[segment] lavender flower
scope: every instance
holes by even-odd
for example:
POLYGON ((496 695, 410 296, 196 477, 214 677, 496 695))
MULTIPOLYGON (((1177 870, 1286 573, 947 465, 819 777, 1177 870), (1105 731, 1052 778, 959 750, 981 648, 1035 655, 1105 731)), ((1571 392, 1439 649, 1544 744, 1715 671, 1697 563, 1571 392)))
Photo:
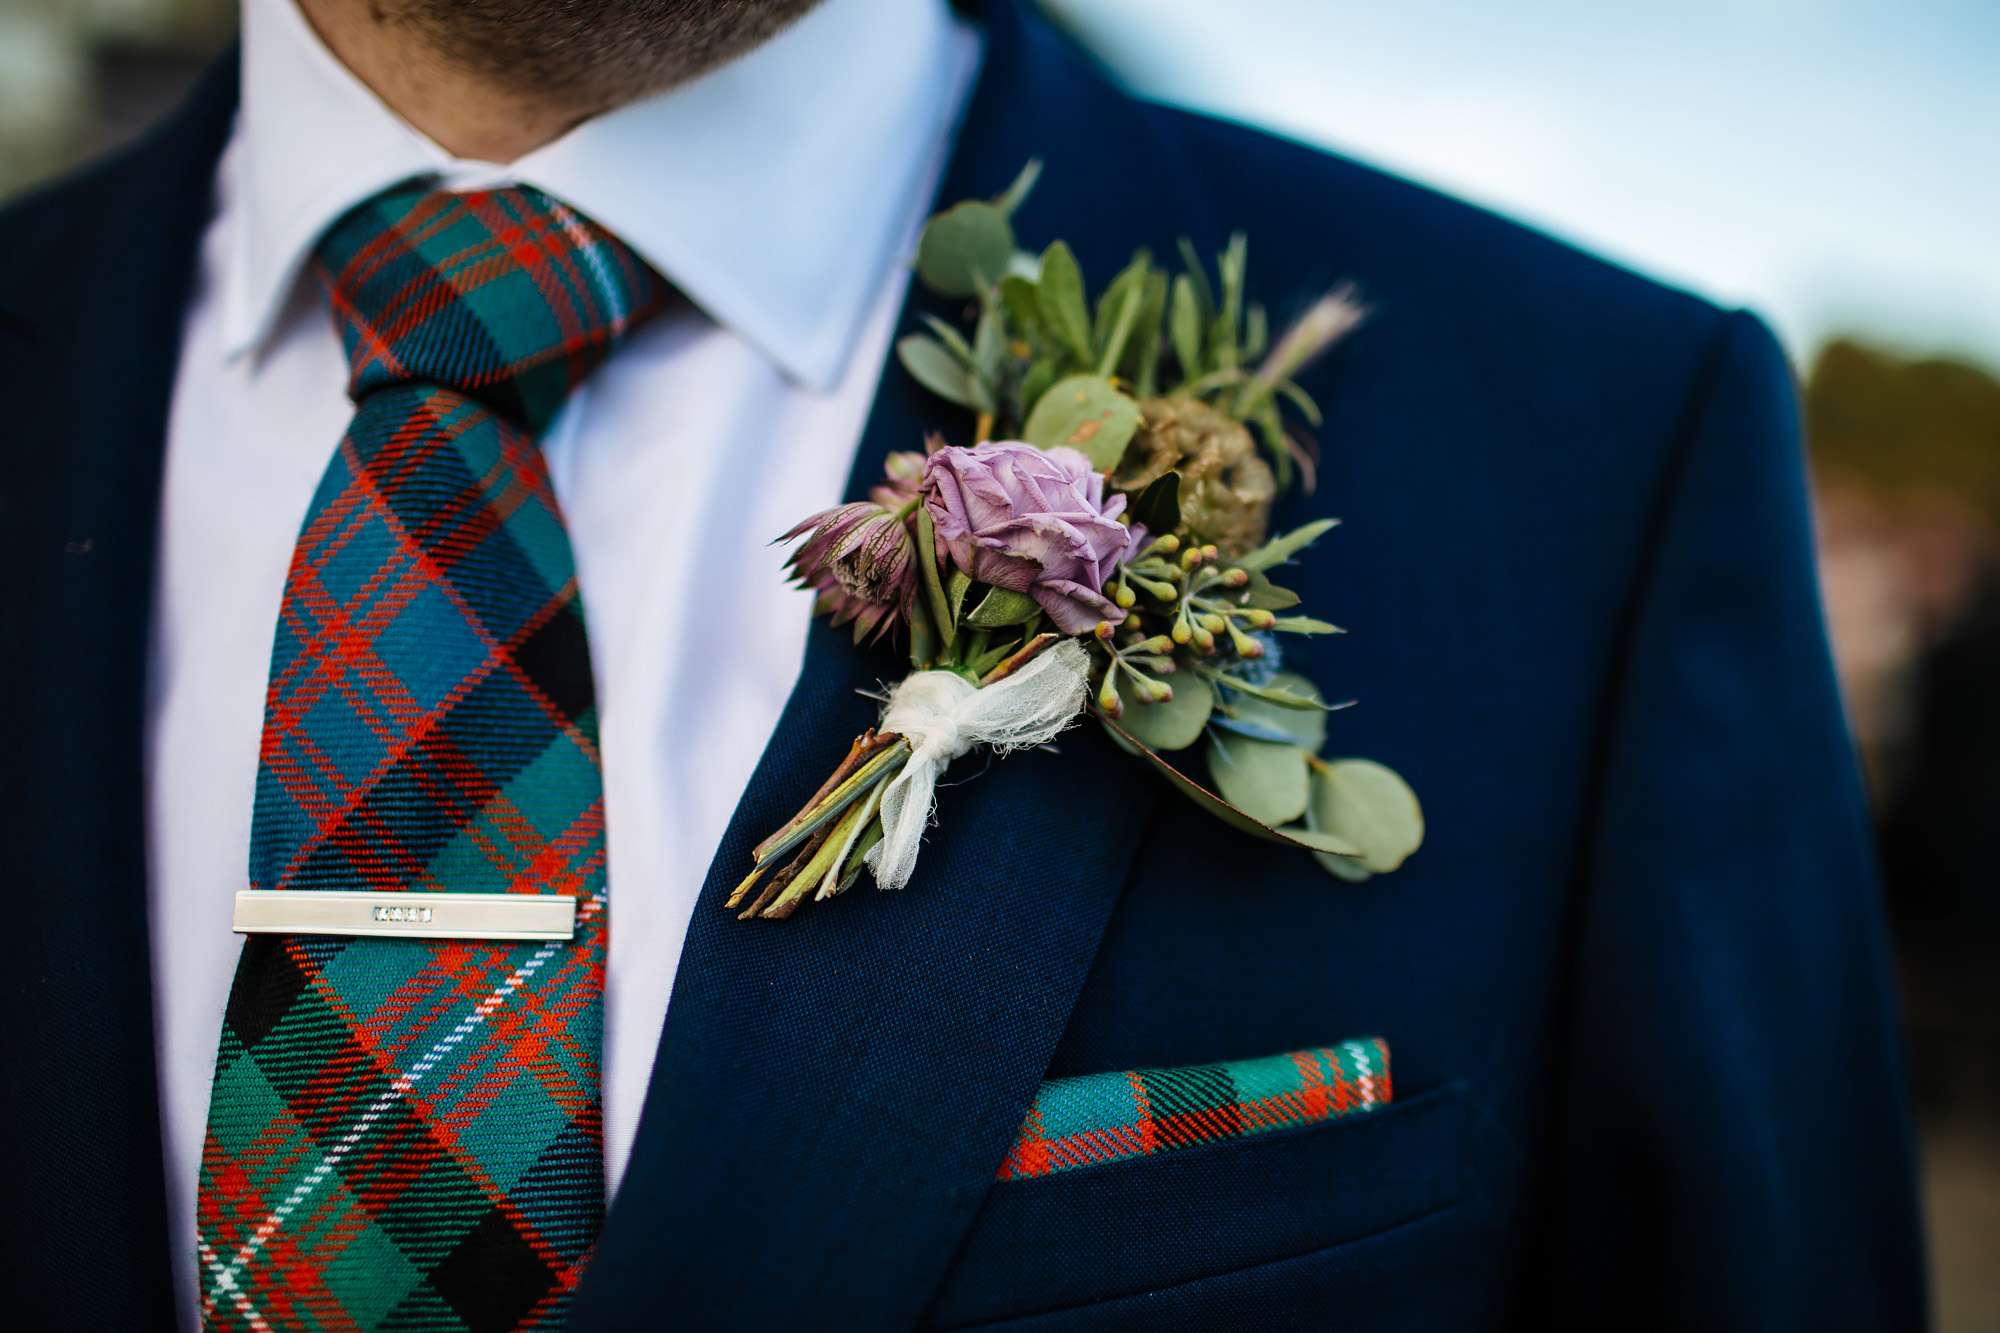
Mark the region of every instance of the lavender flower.
POLYGON ((1047 449, 1012 441, 942 449, 929 458, 924 477, 925 501, 940 541, 957 567, 979 581, 1030 595, 1065 634, 1089 633, 1101 620, 1119 624, 1126 614, 1101 592, 1107 579, 1136 549, 1143 532, 1116 521, 1127 503, 1122 493, 1105 498, 1105 480, 1079 451, 1061 447, 1047 449))
POLYGON ((844 504, 808 517, 779 540, 807 539, 787 562, 797 582, 819 591, 818 611, 829 613, 835 626, 853 622, 856 643, 883 633, 907 612, 916 587, 914 547, 904 518, 872 500, 844 504))

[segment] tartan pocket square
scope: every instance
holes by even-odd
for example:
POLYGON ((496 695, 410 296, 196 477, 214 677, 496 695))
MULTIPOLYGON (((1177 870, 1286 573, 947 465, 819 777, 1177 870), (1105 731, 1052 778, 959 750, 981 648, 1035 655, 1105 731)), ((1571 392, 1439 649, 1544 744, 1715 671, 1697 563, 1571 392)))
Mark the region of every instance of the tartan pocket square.
POLYGON ((1382 1038, 1361 1038, 1330 1046, 1241 1061, 1066 1077, 1043 1082, 1016 1141, 996 1173, 999 1180, 1036 1177, 1095 1164, 1145 1156, 1368 1112, 1392 1102, 1389 1048, 1382 1038))

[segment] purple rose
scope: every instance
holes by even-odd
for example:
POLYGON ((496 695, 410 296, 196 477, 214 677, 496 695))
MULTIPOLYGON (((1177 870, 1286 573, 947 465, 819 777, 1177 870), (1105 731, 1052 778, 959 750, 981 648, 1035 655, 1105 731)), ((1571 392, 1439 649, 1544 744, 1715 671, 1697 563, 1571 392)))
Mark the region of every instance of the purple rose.
POLYGON ((1061 447, 1044 450, 1026 443, 1008 441, 941 449, 928 459, 922 490, 939 539, 958 568, 981 582, 1031 595, 1064 634, 1087 633, 1100 621, 1121 622, 1126 614, 1101 592, 1107 579, 1135 550, 1144 533, 1117 521, 1127 502, 1122 493, 1104 499, 1105 480, 1079 451, 1061 447))

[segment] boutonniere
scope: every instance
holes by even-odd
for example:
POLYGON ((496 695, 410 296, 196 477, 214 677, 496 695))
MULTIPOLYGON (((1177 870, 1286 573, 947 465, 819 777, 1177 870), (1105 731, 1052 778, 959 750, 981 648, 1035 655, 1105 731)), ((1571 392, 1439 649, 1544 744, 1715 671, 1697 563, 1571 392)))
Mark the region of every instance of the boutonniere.
POLYGON ((929 220, 919 239, 916 277, 937 294, 964 302, 969 330, 935 318, 896 345, 902 367, 927 389, 974 415, 974 440, 891 455, 871 498, 812 515, 789 532, 793 576, 819 593, 816 608, 862 641, 904 646, 911 672, 886 691, 879 725, 863 733, 802 810, 753 850, 753 867, 727 900, 744 918, 784 919, 806 901, 839 895, 867 868, 883 889, 910 881, 945 767, 976 748, 999 752, 1046 744, 1085 713, 1200 807, 1241 832, 1308 851, 1333 875, 1352 881, 1395 869, 1422 841, 1417 798, 1395 773, 1366 759, 1321 757, 1331 705, 1305 675, 1281 669, 1284 636, 1334 635, 1336 626, 1296 611, 1301 598, 1280 584, 1284 568, 1335 525, 1324 519, 1273 537, 1268 530, 1273 498, 1308 472, 1311 457, 1286 418, 1321 419, 1293 377, 1358 323, 1362 312, 1345 291, 1328 294, 1273 340, 1262 308, 1245 302, 1246 243, 1239 233, 1209 271, 1186 241, 1175 273, 1140 250, 1092 302, 1070 249, 1058 239, 1037 256, 1018 251, 1010 219, 1038 173, 1033 162, 998 200, 963 202, 929 220), (1187 760, 1205 759, 1206 781, 1187 760))

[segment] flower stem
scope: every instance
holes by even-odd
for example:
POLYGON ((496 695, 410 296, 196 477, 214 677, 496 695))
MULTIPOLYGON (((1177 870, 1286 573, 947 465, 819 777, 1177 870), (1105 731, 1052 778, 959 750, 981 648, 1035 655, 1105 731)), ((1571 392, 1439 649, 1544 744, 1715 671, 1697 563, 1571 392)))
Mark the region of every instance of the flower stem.
POLYGON ((804 865, 791 875, 783 890, 759 915, 764 919, 786 919, 809 894, 819 887, 830 873, 836 874, 865 824, 876 816, 876 794, 871 793, 870 798, 849 810, 818 845, 804 865))
POLYGON ((822 796, 817 798, 793 820, 753 851, 753 860, 760 864, 772 861, 797 845, 829 820, 835 817, 885 777, 909 755, 910 747, 904 738, 885 732, 878 739, 888 743, 872 753, 822 796))
POLYGON ((992 684, 1016 672, 1063 636, 1046 632, 1033 637, 1021 648, 1003 660, 978 680, 981 687, 992 684))

